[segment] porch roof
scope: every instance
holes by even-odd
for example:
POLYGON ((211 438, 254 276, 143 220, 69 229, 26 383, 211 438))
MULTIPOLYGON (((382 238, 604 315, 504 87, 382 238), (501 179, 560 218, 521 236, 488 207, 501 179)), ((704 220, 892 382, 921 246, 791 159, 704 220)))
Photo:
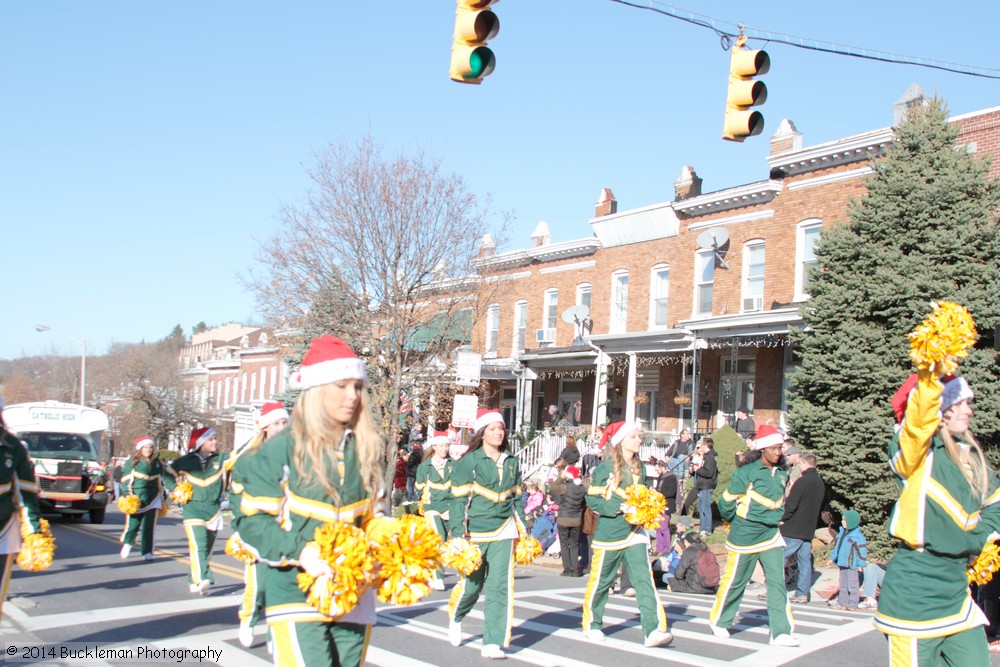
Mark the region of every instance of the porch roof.
POLYGON ((686 329, 668 329, 666 330, 625 333, 592 335, 587 337, 589 341, 603 350, 606 354, 622 354, 633 353, 637 354, 683 352, 692 350, 695 338, 693 331, 686 329))
POLYGON ((707 339, 723 337, 753 336, 775 334, 787 334, 790 327, 801 327, 804 323, 798 305, 758 312, 735 314, 702 319, 683 320, 678 323, 701 338, 707 339))

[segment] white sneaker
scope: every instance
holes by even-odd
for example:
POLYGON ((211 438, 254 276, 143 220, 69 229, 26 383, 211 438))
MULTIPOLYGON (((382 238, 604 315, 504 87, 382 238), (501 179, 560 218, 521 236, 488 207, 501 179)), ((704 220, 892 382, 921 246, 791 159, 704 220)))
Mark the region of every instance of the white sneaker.
POLYGON ((645 638, 644 645, 646 647, 654 647, 668 644, 672 641, 673 637, 672 633, 668 632, 662 632, 658 630, 654 630, 645 638))
POLYGON ((429 586, 432 590, 441 591, 445 590, 445 586, 443 581, 439 579, 434 579, 429 582, 429 586))
POLYGON ((238 638, 241 645, 248 648, 252 646, 254 642, 254 633, 253 626, 247 622, 241 621, 239 628, 238 638))
POLYGON ((461 622, 451 621, 449 622, 448 635, 450 644, 454 647, 459 647, 462 642, 462 626, 461 622))
POLYGON ((492 644, 485 644, 481 650, 481 657, 489 659, 506 659, 506 655, 502 648, 498 645, 492 644))
POLYGON ((728 629, 717 626, 710 623, 709 622, 709 626, 714 636, 725 639, 731 637, 728 629))
POLYGON ((145 553, 147 554, 143 554, 143 559, 146 561, 151 561, 155 558, 154 557, 152 553, 145 553))
POLYGON ((211 581, 206 579, 207 580, 202 580, 198 586, 198 590, 199 594, 203 596, 207 595, 212 583, 211 581))
POLYGON ((593 629, 585 630, 583 633, 585 639, 592 642, 602 642, 606 641, 606 636, 601 629, 591 628, 593 629))
POLYGON ((769 644, 773 646, 788 647, 798 647, 800 644, 799 640, 795 636, 788 634, 781 634, 769 640, 769 644))
POLYGON ((132 545, 127 543, 122 546, 120 553, 120 557, 123 559, 127 559, 130 554, 132 549, 132 545))
POLYGON ((190 584, 189 586, 189 590, 191 593, 200 594, 201 590, 199 585, 197 584, 190 584))

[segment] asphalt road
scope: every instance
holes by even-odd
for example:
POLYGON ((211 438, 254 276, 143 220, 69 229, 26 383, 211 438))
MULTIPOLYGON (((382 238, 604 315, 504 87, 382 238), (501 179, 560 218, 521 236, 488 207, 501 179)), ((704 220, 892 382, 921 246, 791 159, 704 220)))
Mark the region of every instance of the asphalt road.
MULTIPOLYGON (((212 664, 243 667, 271 664, 265 646, 265 628, 257 627, 257 645, 247 650, 238 644, 236 610, 242 590, 242 565, 223 553, 228 527, 220 534, 213 561, 217 584, 205 598, 188 592, 186 544, 178 516, 167 517, 158 524, 156 559, 146 563, 135 552, 127 561, 120 558, 118 540, 124 517, 111 507, 106 525, 53 520, 57 549, 55 564, 43 573, 14 572, 0 628, 7 664, 98 665, 143 665, 212 664), (115 651, 111 658, 95 658, 94 647, 115 651), (77 650, 82 660, 61 659, 71 650, 77 650), (31 651, 44 652, 44 658, 30 659, 31 651)), ((559 568, 533 565, 516 570, 515 626, 508 662, 561 667, 646 665, 657 662, 680 665, 811 665, 827 667, 887 664, 886 640, 871 628, 871 614, 832 611, 821 601, 794 607, 796 632, 803 642, 798 649, 768 646, 764 603, 748 594, 730 640, 716 639, 706 625, 712 597, 659 592, 676 640, 666 648, 643 648, 635 600, 616 595, 608 602, 605 624, 608 641, 602 644, 585 643, 578 629, 585 580, 559 577, 559 568)), ((481 658, 482 600, 462 625, 467 638, 459 649, 447 644, 447 591, 436 593, 412 607, 380 609, 366 664, 388 667, 493 664, 481 658)), ((446 580, 450 588, 456 578, 450 574, 446 580)), ((992 663, 1000 667, 1000 655, 992 663)))

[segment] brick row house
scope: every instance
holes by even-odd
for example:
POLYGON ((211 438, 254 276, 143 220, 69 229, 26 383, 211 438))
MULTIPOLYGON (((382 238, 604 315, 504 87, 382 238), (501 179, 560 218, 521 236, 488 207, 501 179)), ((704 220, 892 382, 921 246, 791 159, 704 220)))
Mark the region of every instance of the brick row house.
MULTIPOLYGON (((785 424, 785 390, 798 362, 787 335, 790 328, 801 326, 800 306, 808 300, 808 267, 815 265, 814 246, 823 230, 848 218, 849 203, 863 195, 870 159, 882 155, 893 136, 891 126, 809 147, 790 121, 784 119, 770 140, 767 178, 715 192, 702 193, 702 181, 691 166, 684 166, 674 184, 674 200, 621 212, 610 188, 602 190, 590 226, 591 236, 552 244, 545 223, 539 224, 527 249, 496 253, 490 238, 484 239, 478 261, 494 278, 509 283, 504 300, 489 304, 473 330, 472 347, 484 356, 485 401, 507 413, 511 423, 544 426, 549 404, 587 424, 638 418, 652 431, 671 435, 683 427, 706 432, 732 420, 736 408, 746 407, 758 423, 785 424)), ((1000 155, 1000 106, 951 118, 960 127, 960 144, 968 151, 1000 155)), ((915 86, 896 104, 894 125, 910 105, 923 103, 923 93, 915 86)), ((1000 173, 1000 160, 994 161, 992 176, 1000 173)))

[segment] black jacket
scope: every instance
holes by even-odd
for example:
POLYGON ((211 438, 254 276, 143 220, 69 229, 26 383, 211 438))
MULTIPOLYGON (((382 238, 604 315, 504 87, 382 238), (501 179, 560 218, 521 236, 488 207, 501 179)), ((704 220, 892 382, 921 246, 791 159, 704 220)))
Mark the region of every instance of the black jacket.
POLYGON ((685 549, 674 572, 674 577, 670 582, 670 588, 672 592, 677 592, 711 594, 716 592, 716 589, 705 587, 698 572, 698 557, 701 551, 708 548, 703 542, 695 542, 685 549))
POLYGON ((676 498, 678 487, 678 481, 676 476, 672 473, 668 471, 656 481, 655 488, 658 492, 665 496, 666 500, 666 513, 670 515, 674 514, 676 510, 676 498))
POLYGON ((783 536, 797 539, 808 540, 812 539, 819 522, 819 518, 825 495, 825 484, 815 468, 811 468, 804 471, 801 476, 792 486, 785 503, 785 510, 782 520, 780 531, 783 536))
POLYGON ((700 490, 703 489, 715 489, 718 481, 718 467, 714 447, 704 454, 704 461, 701 467, 699 467, 695 474, 695 487, 700 490))
POLYGON ((557 525, 576 526, 581 524, 587 490, 582 484, 578 484, 574 482, 567 482, 565 486, 565 491, 558 496, 554 496, 554 500, 559 506, 557 521, 557 525))
POLYGON ((579 448, 574 445, 566 445, 558 457, 565 461, 567 465, 575 466, 579 461, 581 456, 579 448))
POLYGON ((416 478, 417 470, 423 460, 424 453, 422 448, 414 448, 411 452, 406 464, 406 472, 407 478, 416 478))

